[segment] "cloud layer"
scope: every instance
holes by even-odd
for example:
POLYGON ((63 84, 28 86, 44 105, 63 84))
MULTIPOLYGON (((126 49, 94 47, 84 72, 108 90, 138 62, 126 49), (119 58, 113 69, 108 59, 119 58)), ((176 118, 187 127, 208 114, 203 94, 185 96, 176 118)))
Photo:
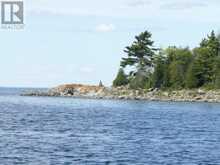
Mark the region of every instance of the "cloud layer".
POLYGON ((149 15, 153 12, 152 11, 163 9, 170 10, 179 10, 206 7, 210 5, 216 5, 216 4, 220 5, 220 2, 216 0, 205 1, 193 0, 187 0, 183 1, 177 0, 169 0, 165 1, 157 0, 115 0, 110 1, 96 0, 91 1, 85 0, 78 1, 72 0, 65 0, 61 1, 55 0, 49 0, 45 1, 41 0, 33 0, 31 1, 27 1, 27 10, 37 13, 43 12, 47 12, 53 14, 77 15, 88 15, 113 16, 117 16, 144 15, 144 16, 149 15))

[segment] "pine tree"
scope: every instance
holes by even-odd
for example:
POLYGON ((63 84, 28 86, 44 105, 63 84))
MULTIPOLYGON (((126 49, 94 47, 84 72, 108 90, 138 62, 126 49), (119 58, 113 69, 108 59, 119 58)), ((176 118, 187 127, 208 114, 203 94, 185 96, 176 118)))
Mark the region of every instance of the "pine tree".
POLYGON ((166 82, 165 76, 167 75, 166 72, 167 72, 166 61, 165 56, 164 58, 161 54, 157 56, 155 60, 155 67, 152 77, 152 86, 155 88, 160 88, 165 86, 166 85, 165 80, 166 82))
POLYGON ((193 62, 189 67, 186 75, 185 83, 185 87, 189 89, 196 88, 198 87, 198 83, 199 83, 197 75, 196 77, 197 70, 196 66, 193 62))
POLYGON ((189 66, 192 61, 193 58, 192 53, 189 49, 190 48, 184 48, 170 47, 165 51, 167 55, 168 74, 165 76, 167 76, 167 80, 166 81, 167 87, 171 87, 176 89, 180 89, 185 87, 185 80, 187 71, 189 66))
POLYGON ((214 68, 214 87, 218 89, 220 89, 220 56, 219 56, 217 57, 216 58, 214 68))
POLYGON ((124 52, 127 53, 128 58, 122 58, 121 65, 124 68, 128 66, 131 66, 135 69, 130 72, 131 86, 135 88, 142 88, 145 86, 146 82, 149 77, 151 70, 153 67, 153 57, 158 49, 156 49, 153 47, 153 43, 154 43, 151 39, 152 34, 147 31, 146 31, 144 32, 143 32, 139 35, 135 37, 135 41, 132 44, 132 45, 125 48, 124 52))
POLYGON ((200 47, 207 48, 208 48, 213 57, 215 57, 219 55, 220 51, 220 42, 217 36, 216 36, 214 31, 212 31, 210 35, 207 36, 207 39, 203 39, 201 43, 200 42, 200 47))
POLYGON ((216 70, 215 66, 217 57, 220 56, 220 42, 218 38, 215 34, 213 30, 210 35, 200 43, 200 47, 198 48, 197 49, 197 60, 200 66, 200 77, 202 81, 200 84, 204 85, 211 84, 215 84, 217 71, 216 70))
POLYGON ((220 43, 218 38, 215 34, 213 30, 211 33, 207 38, 203 39, 201 43, 200 42, 200 47, 196 48, 193 50, 194 54, 194 61, 188 71, 187 80, 187 88, 198 87, 206 86, 210 87, 215 85, 213 84, 216 84, 216 79, 218 76, 218 67, 216 67, 216 60, 219 55, 220 47, 220 43))
MULTIPOLYGON (((129 84, 130 87, 136 89, 151 87, 158 88, 169 88, 173 89, 190 88, 195 88, 206 87, 210 89, 212 88, 216 88, 220 89, 220 35, 216 36, 214 31, 204 39, 202 41, 199 46, 191 50, 189 48, 185 48, 169 47, 159 54, 157 54, 157 50, 153 46, 153 42, 151 39, 151 34, 147 31, 146 31, 135 37, 135 41, 129 46, 124 50, 127 54, 127 58, 122 58, 121 65, 124 68, 130 66, 129 70, 131 70, 128 76, 121 74, 117 79, 121 80, 118 82, 126 82, 125 84, 129 84)), ((113 83, 117 84, 118 80, 113 83)), ((118 83, 123 84, 125 83, 118 83)))
POLYGON ((211 82, 211 76, 213 75, 212 70, 212 66, 210 62, 210 53, 208 49, 204 47, 199 47, 201 48, 195 48, 194 51, 195 58, 193 63, 192 70, 194 75, 197 80, 197 87, 200 87, 207 83, 211 82))
POLYGON ((126 74, 125 74, 123 69, 121 68, 120 68, 117 75, 116 79, 113 81, 113 85, 114 87, 127 85, 128 84, 128 80, 126 74))
POLYGON ((220 89, 220 71, 219 69, 216 73, 215 82, 214 81, 214 86, 216 89, 220 89))
POLYGON ((122 58, 121 66, 123 67, 130 66, 134 66, 134 64, 137 68, 135 69, 142 69, 148 67, 152 67, 152 60, 156 50, 158 50, 153 47, 153 43, 154 43, 151 39, 151 33, 147 31, 146 31, 144 32, 143 32, 139 35, 135 37, 135 40, 131 46, 125 47, 127 48, 123 51, 129 56, 126 58, 122 58))

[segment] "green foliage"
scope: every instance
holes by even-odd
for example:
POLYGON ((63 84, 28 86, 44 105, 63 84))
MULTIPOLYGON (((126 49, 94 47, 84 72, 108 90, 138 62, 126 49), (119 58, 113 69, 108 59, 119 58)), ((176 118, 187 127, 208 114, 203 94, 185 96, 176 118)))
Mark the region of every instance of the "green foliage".
POLYGON ((168 77, 169 83, 167 87, 176 88, 174 89, 184 88, 185 86, 185 82, 187 71, 191 62, 192 62, 193 56, 191 51, 187 48, 183 48, 169 47, 166 51, 167 56, 168 72, 168 77))
POLYGON ((220 89, 220 56, 216 57, 215 61, 214 70, 214 87, 218 89, 220 89))
POLYGON ((195 88, 198 87, 198 79, 196 75, 197 71, 196 65, 193 63, 189 66, 189 68, 186 74, 185 87, 189 89, 195 88))
POLYGON ((169 75, 170 79, 171 87, 176 89, 178 88, 182 88, 184 85, 184 74, 181 68, 181 67, 178 62, 172 62, 169 67, 169 75))
POLYGON ((126 47, 125 51, 127 54, 127 58, 122 58, 121 65, 124 68, 128 66, 132 66, 133 70, 131 69, 129 76, 129 86, 134 89, 145 88, 163 88, 170 89, 197 88, 202 87, 207 89, 211 89, 216 88, 220 89, 220 35, 216 36, 213 30, 205 39, 203 39, 199 46, 191 50, 188 47, 184 48, 178 48, 174 46, 161 51, 157 55, 157 49, 153 48, 153 43, 154 43, 151 39, 151 33, 146 31, 135 37, 135 41, 133 43, 130 47, 126 47))
POLYGON ((151 71, 153 67, 153 58, 157 49, 154 48, 153 45, 154 42, 151 39, 151 33, 147 31, 146 31, 144 32, 143 32, 139 35, 135 37, 135 41, 133 42, 131 46, 127 46, 124 51, 127 55, 127 57, 122 59, 121 63, 121 67, 125 68, 128 66, 132 67, 129 69, 131 70, 129 76, 129 84, 130 88, 136 89, 139 88, 145 88, 147 85, 150 78, 151 71))
POLYGON ((203 39, 201 43, 200 42, 200 47, 204 48, 204 47, 209 49, 211 55, 212 53, 212 56, 215 56, 219 55, 220 51, 220 45, 219 38, 216 36, 214 31, 212 31, 210 35, 207 36, 207 39, 203 39))
POLYGON ((140 70, 136 73, 135 74, 135 75, 130 77, 129 86, 131 89, 143 89, 147 86, 146 85, 148 82, 150 76, 148 76, 146 72, 141 70, 140 70))
POLYGON ((113 81, 113 85, 114 87, 127 85, 128 83, 127 75, 125 74, 123 69, 121 68, 120 68, 117 75, 116 79, 113 81))
POLYGON ((201 48, 196 48, 194 51, 195 57, 196 55, 194 62, 194 73, 196 77, 198 80, 198 87, 200 87, 204 85, 206 83, 210 83, 213 79, 213 59, 212 55, 208 48, 204 47, 199 47, 201 48))
MULTIPOLYGON (((155 67, 152 77, 152 87, 157 88, 161 88, 165 86, 166 84, 166 80, 165 80, 167 73, 166 61, 165 57, 162 54, 158 55, 155 59, 155 64, 154 69, 155 67)), ((150 84, 147 86, 150 87, 150 84)))
POLYGON ((135 37, 135 41, 133 42, 131 46, 127 46, 124 51, 129 56, 126 58, 122 58, 121 65, 122 67, 131 66, 136 66, 136 74, 140 68, 141 70, 147 67, 152 67, 152 58, 155 53, 156 49, 152 47, 154 42, 151 39, 151 33, 147 31, 144 32, 143 32, 139 35, 135 37))
POLYGON ((219 70, 216 74, 215 83, 214 81, 214 86, 216 89, 220 89, 220 72, 219 70))

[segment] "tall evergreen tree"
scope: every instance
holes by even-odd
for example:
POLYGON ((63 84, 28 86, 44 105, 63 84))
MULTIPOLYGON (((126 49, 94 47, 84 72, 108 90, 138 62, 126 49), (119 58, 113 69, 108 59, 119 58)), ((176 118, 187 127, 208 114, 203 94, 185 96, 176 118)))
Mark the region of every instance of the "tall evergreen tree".
POLYGON ((177 88, 175 89, 184 88, 185 86, 185 80, 187 71, 189 66, 192 61, 193 58, 192 53, 189 49, 190 48, 185 48, 169 47, 166 51, 167 55, 168 71, 168 75, 167 75, 169 79, 168 78, 169 82, 168 87, 177 88))
POLYGON ((211 82, 213 78, 213 68, 212 64, 213 64, 212 60, 211 53, 208 48, 204 47, 202 47, 194 49, 195 59, 193 65, 194 70, 193 70, 197 80, 198 80, 197 88, 198 87, 200 87, 206 84, 211 82))
POLYGON ((159 54, 155 59, 154 71, 152 77, 152 87, 157 88, 161 88, 166 86, 166 78, 167 74, 166 59, 162 54, 159 54))
POLYGON ((196 88, 197 88, 199 83, 198 76, 195 74, 198 72, 195 64, 193 63, 192 62, 188 69, 186 75, 185 83, 185 87, 189 89, 196 88))
POLYGON ((204 49, 204 47, 209 49, 210 53, 213 57, 218 56, 220 52, 220 44, 219 40, 214 31, 212 31, 210 35, 207 36, 207 39, 203 39, 201 43, 200 42, 200 47, 203 47, 204 49))
POLYGON ((184 88, 192 88, 207 87, 220 88, 220 35, 216 36, 213 30, 205 39, 204 38, 198 47, 191 50, 189 48, 185 48, 169 47, 163 51, 159 54, 157 54, 157 50, 153 46, 153 42, 151 39, 151 34, 147 31, 146 31, 135 37, 135 41, 123 51, 128 54, 126 58, 122 58, 121 65, 124 68, 128 66, 132 66, 129 69, 130 73, 126 80, 131 88, 146 88, 146 87, 179 89, 184 88))
POLYGON ((147 31, 143 32, 139 35, 135 37, 135 41, 133 42, 131 46, 127 46, 124 51, 126 54, 127 52, 127 56, 126 58, 122 58, 121 65, 124 69, 127 66, 132 66, 133 70, 131 70, 130 75, 131 82, 131 86, 137 88, 144 88, 145 85, 149 77, 151 71, 153 67, 153 57, 158 49, 156 49, 153 47, 153 43, 154 43, 151 39, 151 33, 147 31))
POLYGON ((213 30, 209 36, 205 39, 204 38, 200 44, 200 47, 194 49, 195 59, 194 66, 196 69, 195 73, 194 73, 198 81, 198 87, 200 87, 206 85, 214 84, 215 78, 215 74, 216 70, 215 65, 216 58, 220 55, 220 44, 219 40, 216 36, 214 32, 213 30))
POLYGON ((136 69, 143 69, 147 67, 152 67, 152 60, 156 50, 158 50, 153 47, 153 43, 154 43, 151 39, 151 33, 147 31, 143 32, 139 35, 135 37, 135 40, 131 46, 127 46, 124 51, 129 56, 126 58, 122 58, 121 66, 124 67, 129 66, 136 66, 136 69))

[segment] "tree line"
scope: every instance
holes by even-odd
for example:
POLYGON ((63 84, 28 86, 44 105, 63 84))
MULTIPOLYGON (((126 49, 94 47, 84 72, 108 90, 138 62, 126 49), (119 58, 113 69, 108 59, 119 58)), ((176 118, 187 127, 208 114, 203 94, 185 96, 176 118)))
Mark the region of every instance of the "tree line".
POLYGON ((135 41, 131 45, 126 47, 124 51, 127 56, 122 58, 119 71, 113 83, 114 87, 128 85, 132 89, 147 89, 151 88, 168 89, 187 89, 198 88, 202 87, 210 89, 220 89, 220 36, 217 36, 214 31, 201 41, 198 47, 191 49, 188 47, 182 47, 170 46, 165 49, 159 49, 154 47, 154 43, 151 38, 152 38, 152 33, 145 31, 135 37, 135 41))

